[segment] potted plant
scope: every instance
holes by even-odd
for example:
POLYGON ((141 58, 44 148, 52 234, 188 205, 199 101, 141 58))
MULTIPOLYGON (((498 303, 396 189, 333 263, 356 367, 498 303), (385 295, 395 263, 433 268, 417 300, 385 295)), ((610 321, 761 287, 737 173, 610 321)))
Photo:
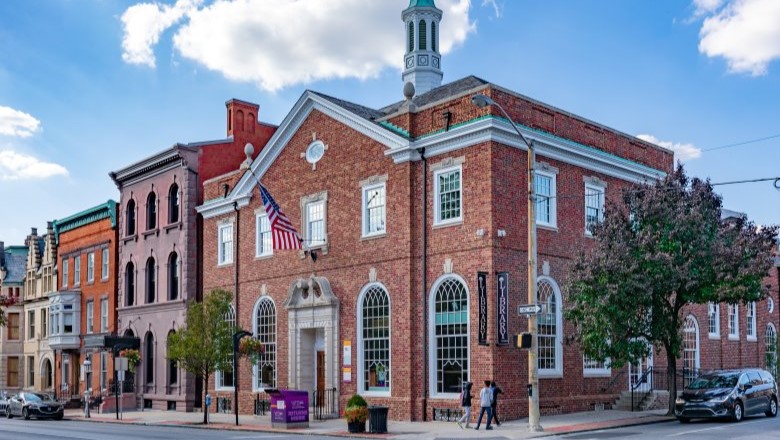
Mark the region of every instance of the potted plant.
POLYGON ((258 363, 261 357, 264 353, 264 346, 260 340, 255 338, 245 338, 240 341, 239 346, 238 354, 243 357, 249 359, 250 363, 254 365, 258 363))
POLYGON ((369 414, 368 411, 368 405, 364 398, 358 394, 354 394, 349 400, 345 409, 344 414, 348 424, 348 431, 351 433, 365 432, 365 424, 369 414))
POLYGON ((134 372, 135 368, 140 362, 140 354, 139 350, 133 349, 126 349, 120 352, 120 357, 124 357, 128 359, 129 369, 132 372, 134 372))

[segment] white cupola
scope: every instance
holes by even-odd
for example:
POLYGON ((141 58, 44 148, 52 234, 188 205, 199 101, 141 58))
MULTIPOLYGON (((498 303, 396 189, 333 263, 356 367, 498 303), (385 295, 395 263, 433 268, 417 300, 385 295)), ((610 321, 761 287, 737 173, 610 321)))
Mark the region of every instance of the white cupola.
POLYGON ((410 0, 409 7, 402 12, 402 19, 405 23, 406 35, 404 63, 405 68, 402 75, 403 83, 411 82, 414 86, 415 93, 419 95, 441 85, 443 76, 441 68, 441 56, 439 50, 440 23, 442 16, 442 11, 436 7, 433 0, 410 0))

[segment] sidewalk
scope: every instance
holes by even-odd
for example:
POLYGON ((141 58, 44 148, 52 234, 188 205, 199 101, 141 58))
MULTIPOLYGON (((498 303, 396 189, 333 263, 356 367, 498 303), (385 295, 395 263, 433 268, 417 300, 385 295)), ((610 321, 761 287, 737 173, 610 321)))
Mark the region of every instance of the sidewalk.
POLYGON ((103 414, 93 413, 91 419, 84 419, 82 410, 66 410, 65 419, 109 423, 123 423, 165 426, 176 426, 205 429, 216 429, 273 432, 283 432, 348 437, 407 439, 422 439, 433 440, 439 437, 462 438, 502 437, 510 440, 534 438, 560 434, 589 431, 635 425, 665 422, 675 419, 663 415, 665 410, 638 412, 631 412, 611 410, 585 412, 541 417, 544 432, 534 433, 527 431, 527 419, 504 422, 489 433, 485 431, 483 425, 479 431, 472 429, 460 429, 454 422, 408 422, 388 421, 388 433, 380 435, 376 434, 348 434, 345 419, 335 419, 323 421, 312 421, 307 429, 280 430, 271 427, 270 416, 253 416, 243 415, 239 417, 240 426, 235 426, 235 416, 231 414, 210 414, 210 422, 208 426, 202 425, 203 414, 149 410, 125 412, 122 420, 117 421, 115 413, 103 414))

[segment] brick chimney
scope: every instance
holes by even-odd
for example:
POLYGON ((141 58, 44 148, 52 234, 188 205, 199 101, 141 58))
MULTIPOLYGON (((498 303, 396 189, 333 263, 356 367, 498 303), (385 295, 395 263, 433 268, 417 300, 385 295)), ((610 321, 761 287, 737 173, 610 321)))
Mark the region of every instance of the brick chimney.
POLYGON ((235 138, 245 138, 254 135, 258 128, 258 118, 259 106, 260 105, 236 99, 231 99, 226 102, 227 114, 227 136, 232 136, 235 138))
MULTIPOLYGON (((4 241, 0 241, 0 270, 5 267, 5 258, 4 245, 4 241)), ((0 282, 2 282, 2 279, 0 279, 0 282)))

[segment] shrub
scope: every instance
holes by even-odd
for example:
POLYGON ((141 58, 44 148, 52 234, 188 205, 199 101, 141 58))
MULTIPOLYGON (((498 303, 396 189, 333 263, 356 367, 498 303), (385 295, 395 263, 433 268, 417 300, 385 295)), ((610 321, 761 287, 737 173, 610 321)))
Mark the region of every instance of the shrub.
POLYGON ((364 398, 358 394, 354 394, 349 400, 347 404, 347 408, 352 407, 367 407, 368 405, 364 398))
POLYGON ((357 422, 364 423, 368 418, 369 413, 367 407, 363 406, 348 406, 345 410, 345 417, 348 423, 352 423, 357 422))

